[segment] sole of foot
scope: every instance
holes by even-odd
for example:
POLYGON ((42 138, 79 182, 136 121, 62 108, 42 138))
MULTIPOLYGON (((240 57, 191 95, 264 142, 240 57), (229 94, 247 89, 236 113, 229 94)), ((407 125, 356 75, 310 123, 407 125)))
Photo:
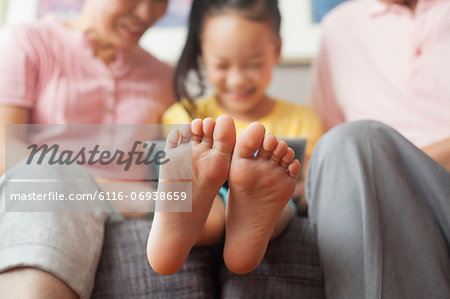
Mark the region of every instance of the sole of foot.
MULTIPOLYGON (((209 118, 203 120, 195 119, 187 129, 175 130, 170 133, 167 139, 166 152, 168 156, 188 142, 192 142, 192 212, 156 212, 154 218, 147 245, 147 254, 150 265, 157 273, 169 275, 179 271, 185 262, 189 253, 201 234, 215 197, 228 176, 231 159, 236 139, 236 132, 233 120, 228 116, 221 116, 215 121, 209 118)), ((162 165, 161 173, 168 169, 169 165, 162 165)), ((167 192, 167 184, 164 191, 158 187, 158 192, 167 192)), ((177 162, 171 162, 172 168, 177 162)), ((178 154, 173 156, 184 156, 178 154)))
POLYGON ((274 135, 265 135, 265 127, 258 123, 253 123, 243 131, 236 143, 230 168, 229 181, 230 188, 226 211, 226 237, 224 251, 224 260, 229 270, 237 274, 245 274, 255 269, 261 261, 264 255, 276 222, 292 195, 296 184, 296 178, 300 170, 300 164, 298 160, 294 160, 294 151, 286 145, 285 141, 278 141, 274 135))

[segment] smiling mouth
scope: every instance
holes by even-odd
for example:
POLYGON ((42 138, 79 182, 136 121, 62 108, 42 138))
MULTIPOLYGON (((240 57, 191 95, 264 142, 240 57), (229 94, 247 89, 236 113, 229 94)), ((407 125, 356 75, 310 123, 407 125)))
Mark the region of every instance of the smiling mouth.
POLYGON ((125 30, 130 36, 138 38, 139 37, 143 35, 146 30, 141 28, 135 28, 126 26, 122 26, 123 30, 125 30))
POLYGON ((241 92, 243 91, 236 92, 234 91, 228 91, 227 94, 231 97, 235 99, 240 100, 245 99, 249 97, 255 93, 256 89, 250 89, 252 90, 245 91, 241 92))

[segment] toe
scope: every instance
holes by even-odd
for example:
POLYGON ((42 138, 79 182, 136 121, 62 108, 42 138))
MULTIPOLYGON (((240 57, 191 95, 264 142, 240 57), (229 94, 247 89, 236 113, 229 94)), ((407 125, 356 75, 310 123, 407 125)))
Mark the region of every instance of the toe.
POLYGON ((294 159, 295 155, 294 151, 290 148, 288 148, 286 152, 282 157, 280 163, 280 164, 283 168, 287 168, 287 167, 292 160, 294 159))
POLYGON ((262 147, 259 149, 258 154, 257 156, 262 158, 267 159, 271 156, 272 151, 276 148, 277 144, 277 140, 276 137, 270 134, 269 134, 265 136, 262 147))
POLYGON ((282 140, 280 140, 273 151, 270 157, 272 160, 278 163, 279 163, 281 159, 285 154, 287 151, 287 147, 288 149, 286 142, 282 140))
POLYGON ((301 166, 300 162, 296 159, 289 164, 288 169, 288 173, 291 177, 296 178, 300 172, 301 166))
POLYGON ((215 123, 214 119, 210 118, 207 118, 203 120, 203 127, 202 144, 204 144, 212 148, 213 144, 213 135, 215 124, 215 123))
POLYGON ((247 158, 252 158, 256 151, 260 149, 263 143, 265 133, 265 129, 263 125, 259 123, 253 123, 246 127, 239 137, 236 143, 235 152, 238 157, 247 158))
POLYGON ((214 149, 224 153, 232 154, 236 141, 236 131, 233 119, 230 116, 224 115, 217 117, 216 124, 214 130, 213 136, 214 142, 214 149))
POLYGON ((191 132, 191 128, 190 124, 183 124, 180 129, 181 133, 181 138, 180 143, 189 143, 191 140, 192 135, 191 132))
POLYGON ((191 123, 192 140, 194 143, 198 143, 201 142, 202 137, 203 133, 203 121, 200 119, 194 119, 191 123))
POLYGON ((172 149, 177 147, 180 139, 180 132, 178 128, 175 128, 171 130, 167 137, 166 141, 167 141, 165 146, 167 150, 168 149, 172 149))

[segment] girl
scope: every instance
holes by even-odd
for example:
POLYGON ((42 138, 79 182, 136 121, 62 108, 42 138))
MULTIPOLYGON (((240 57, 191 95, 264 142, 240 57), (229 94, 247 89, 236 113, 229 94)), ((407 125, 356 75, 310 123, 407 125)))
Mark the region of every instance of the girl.
POLYGON ((180 123, 196 118, 217 117, 223 114, 228 114, 234 118, 238 135, 252 122, 257 121, 263 124, 268 132, 280 137, 303 137, 308 139, 307 153, 309 157, 316 142, 322 133, 322 128, 318 117, 309 107, 290 103, 269 96, 266 90, 270 83, 273 68, 280 60, 281 48, 280 25, 281 19, 276 0, 241 0, 237 1, 217 0, 209 1, 195 0, 193 4, 190 18, 188 38, 175 72, 175 90, 179 103, 175 104, 163 114, 163 123, 180 123), (193 96, 188 90, 188 76, 192 71, 196 75, 200 92, 197 96, 202 96, 205 90, 202 65, 206 71, 207 79, 214 89, 214 95, 194 101, 193 96))
MULTIPOLYGON (((308 107, 291 104, 271 97, 265 92, 271 80, 271 73, 274 66, 279 62, 281 50, 280 25, 281 18, 276 0, 214 0, 210 1, 194 0, 190 16, 188 37, 175 73, 176 94, 179 102, 163 114, 163 124, 176 124, 188 122, 195 118, 217 118, 223 114, 227 114, 233 117, 238 138, 253 121, 262 123, 268 133, 282 137, 304 137, 308 139, 307 156, 311 153, 313 147, 322 132, 319 119, 308 107), (199 80, 200 96, 204 93, 203 65, 208 79, 215 91, 213 96, 195 101, 188 89, 188 75, 193 71, 199 80)), ((224 252, 225 261, 232 272, 247 273, 259 264, 261 251, 248 253, 258 256, 256 263, 249 263, 243 267, 234 261, 233 253, 227 254, 227 248, 232 248, 234 242, 228 242, 233 225, 230 214, 232 203, 228 204, 226 217, 223 201, 216 196, 202 234, 196 241, 196 245, 209 245, 218 241, 223 233, 226 218, 227 233, 224 252)), ((149 241, 148 253, 150 262, 157 272, 168 274, 174 272, 182 263, 172 267, 167 266, 174 261, 162 258, 158 252, 170 251, 170 246, 162 248, 158 235, 165 236, 163 226, 159 226, 156 218, 149 241), (158 255, 158 260, 151 258, 158 255)), ((295 203, 284 207, 280 213, 270 237, 274 238, 284 230, 295 212, 295 203)), ((241 175, 251 171, 257 173, 258 169, 242 169, 235 172, 241 175)), ((247 130, 246 138, 252 139, 257 130, 247 130)), ((267 180, 264 184, 260 184, 261 190, 276 182, 267 180)), ((231 186, 234 162, 234 157, 231 165, 229 179, 231 186)), ((223 199, 227 200, 227 191, 222 188, 220 194, 223 199)), ((159 222, 178 223, 175 219, 166 219, 159 222)), ((180 240, 174 240, 180 247, 184 246, 180 240)), ((286 147, 285 143, 277 141, 280 146, 286 147)), ((271 194, 275 199, 280 194, 271 194)), ((185 257, 185 252, 177 255, 185 257)))
MULTIPOLYGON (((302 137, 307 139, 306 157, 303 169, 306 170, 306 166, 315 144, 323 132, 319 117, 307 106, 294 104, 270 97, 266 90, 270 83, 273 67, 280 61, 281 47, 280 27, 281 19, 277 0, 248 0, 232 1, 222 0, 206 1, 198 0, 193 2, 187 40, 179 62, 176 68, 174 81, 178 102, 163 114, 163 123, 169 124, 186 122, 195 118, 216 118, 224 113, 232 116, 235 122, 238 136, 252 122, 258 121, 264 125, 268 133, 281 137, 302 137), (188 90, 188 75, 193 71, 198 79, 199 96, 203 95, 205 88, 203 73, 204 69, 208 80, 214 89, 214 95, 194 101, 192 94, 188 90)), ((298 197, 302 192, 303 183, 299 183, 294 196, 298 197)))
MULTIPOLYGON (((231 1, 223 0, 205 1, 193 1, 187 41, 176 69, 174 82, 179 103, 175 104, 163 114, 163 123, 169 124, 186 122, 193 119, 210 117, 215 119, 222 114, 228 114, 234 119, 238 136, 252 122, 258 121, 265 126, 267 132, 276 136, 289 138, 302 137, 307 139, 306 156, 303 169, 307 170, 307 164, 315 144, 323 132, 319 117, 307 106, 294 104, 270 97, 267 93, 267 88, 270 84, 273 67, 279 62, 282 42, 280 35, 281 18, 277 0, 249 0, 231 1), (214 89, 214 95, 194 101, 192 94, 188 90, 188 76, 192 71, 197 76, 200 93, 196 96, 202 96, 205 90, 203 74, 204 69, 208 80, 214 89)), ((294 197, 299 198, 303 191, 303 182, 299 182, 294 197)), ((300 204, 303 211, 307 205, 304 200, 300 204)))
MULTIPOLYGON (((5 28, 0 43, 0 140, 5 140, 5 124, 135 124, 158 123, 162 113, 172 102, 173 96, 171 80, 172 72, 171 68, 140 48, 138 42, 145 31, 165 13, 168 0, 85 0, 80 14, 72 22, 64 23, 51 16, 32 23, 5 28)), ((95 273, 102 249, 104 226, 106 219, 104 213, 7 213, 0 208, 0 249, 2 256, 0 263, 0 288, 4 297, 13 298, 34 297, 73 298, 89 298, 94 285, 95 273)), ((70 192, 74 194, 93 193, 99 188, 95 183, 71 183, 59 184, 53 191, 70 192)), ((5 142, 0 141, 0 206, 4 204, 5 176, 5 142)), ((58 140, 58 136, 47 136, 48 140, 58 140)))

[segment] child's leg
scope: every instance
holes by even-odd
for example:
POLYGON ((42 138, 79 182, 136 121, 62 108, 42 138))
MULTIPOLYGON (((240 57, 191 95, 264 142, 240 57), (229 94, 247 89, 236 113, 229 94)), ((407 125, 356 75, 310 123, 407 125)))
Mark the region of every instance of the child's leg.
MULTIPOLYGON (((235 129, 233 120, 227 116, 223 116, 216 119, 194 120, 191 125, 192 137, 192 212, 179 212, 175 213, 165 212, 156 212, 148 242, 147 253, 150 264, 155 271, 161 274, 172 274, 178 271, 183 265, 191 249, 197 241, 205 242, 202 235, 206 221, 216 195, 228 176, 232 153, 235 142, 235 129)), ((168 136, 168 145, 176 149, 176 144, 171 143, 168 136)), ((211 211, 215 214, 217 209, 215 208, 211 211)), ((223 227, 223 217, 221 226, 223 227)))
POLYGON ((262 259, 271 236, 275 232, 280 232, 288 223, 285 217, 292 217, 292 214, 282 213, 295 188, 296 178, 300 170, 300 164, 297 160, 293 161, 294 152, 286 146, 285 142, 279 141, 272 135, 265 136, 265 128, 260 124, 254 123, 245 129, 237 141, 231 163, 229 179, 230 190, 227 204, 226 227, 226 238, 224 250, 224 259, 227 266, 234 273, 247 273, 255 269, 262 259), (254 155, 255 151, 259 151, 256 157, 254 155))

